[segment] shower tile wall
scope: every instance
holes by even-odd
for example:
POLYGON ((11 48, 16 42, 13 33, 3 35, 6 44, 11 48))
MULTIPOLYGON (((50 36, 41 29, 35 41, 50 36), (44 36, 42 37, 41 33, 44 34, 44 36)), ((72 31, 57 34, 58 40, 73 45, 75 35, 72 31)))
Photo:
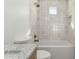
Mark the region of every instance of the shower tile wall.
POLYGON ((69 38, 68 36, 70 42, 74 44, 75 46, 75 11, 74 13, 75 9, 75 2, 74 4, 75 0, 69 0, 68 5, 68 10, 69 8, 68 12, 71 17, 72 15, 71 20, 71 26, 69 30, 68 34, 69 38))
POLYGON ((60 40, 65 40, 66 37, 67 39, 67 35, 70 19, 69 21, 67 14, 68 14, 67 11, 68 13, 67 8, 68 8, 67 4, 67 0, 39 0, 40 7, 38 8, 37 15, 38 13, 37 21, 36 25, 38 26, 36 26, 38 38, 41 39, 47 39, 60 40), (49 8, 52 7, 56 7, 57 9, 57 15, 50 15, 49 12, 49 8))

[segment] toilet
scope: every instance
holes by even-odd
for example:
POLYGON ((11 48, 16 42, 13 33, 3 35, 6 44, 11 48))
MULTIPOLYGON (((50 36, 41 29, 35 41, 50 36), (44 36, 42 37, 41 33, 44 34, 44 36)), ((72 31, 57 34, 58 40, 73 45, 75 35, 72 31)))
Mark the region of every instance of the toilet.
POLYGON ((37 59, 51 59, 51 55, 48 51, 42 50, 37 50, 37 59))

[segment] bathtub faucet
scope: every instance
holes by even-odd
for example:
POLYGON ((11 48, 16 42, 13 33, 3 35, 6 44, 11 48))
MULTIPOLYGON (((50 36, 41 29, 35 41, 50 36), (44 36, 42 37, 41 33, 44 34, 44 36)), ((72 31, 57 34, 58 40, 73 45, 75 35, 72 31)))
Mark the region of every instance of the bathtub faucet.
POLYGON ((39 40, 34 40, 34 42, 39 42, 39 40))
POLYGON ((37 35, 34 35, 34 42, 39 42, 38 38, 37 40, 37 35))

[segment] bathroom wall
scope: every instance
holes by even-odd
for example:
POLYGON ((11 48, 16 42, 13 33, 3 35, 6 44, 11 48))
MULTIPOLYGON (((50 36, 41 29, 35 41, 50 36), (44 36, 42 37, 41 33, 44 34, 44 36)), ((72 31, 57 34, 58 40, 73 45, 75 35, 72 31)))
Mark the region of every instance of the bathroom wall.
POLYGON ((30 15, 29 10, 29 0, 5 0, 5 21, 4 19, 5 23, 5 43, 11 43, 15 41, 21 40, 25 40, 24 37, 26 34, 28 30, 30 30, 29 16, 30 15))
POLYGON ((46 39, 59 40, 66 40, 67 39, 68 31, 69 26, 68 28, 69 25, 68 25, 70 21, 69 19, 68 21, 68 0, 39 0, 40 7, 37 9, 39 9, 37 13, 38 13, 37 24, 36 29, 37 27, 37 33, 38 31, 37 35, 39 39, 46 39), (57 9, 57 13, 58 14, 54 15, 49 14, 49 8, 51 7, 56 7, 57 9))
POLYGON ((70 17, 71 22, 70 27, 68 32, 68 36, 69 40, 71 43, 75 44, 75 0, 69 0, 68 3, 68 15, 72 17, 70 17))
POLYGON ((34 0, 5 0, 5 21, 4 19, 5 23, 5 43, 10 43, 14 41, 23 40, 23 41, 27 39, 24 38, 27 32, 31 29, 32 29, 32 33, 33 35, 36 34, 39 39, 47 39, 60 40, 64 40, 66 39, 73 43, 74 43, 74 35, 75 37, 74 32, 73 26, 74 25, 68 26, 70 25, 70 21, 71 21, 72 21, 72 24, 74 24, 74 0, 38 0, 40 1, 34 0), (49 15, 49 7, 57 7, 57 15, 49 15), (36 7, 36 3, 34 2, 36 2, 41 5, 40 6, 39 8, 36 7), (71 14, 72 16, 71 20, 70 19, 69 21, 68 15, 69 17, 71 14))

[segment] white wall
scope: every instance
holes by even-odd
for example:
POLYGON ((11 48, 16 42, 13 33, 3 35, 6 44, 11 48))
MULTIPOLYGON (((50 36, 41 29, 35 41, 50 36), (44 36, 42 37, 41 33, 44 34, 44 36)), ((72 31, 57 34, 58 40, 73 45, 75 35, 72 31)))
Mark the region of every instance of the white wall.
POLYGON ((68 20, 64 18, 67 14, 66 15, 68 9, 68 14, 69 12, 68 16, 71 15, 72 15, 72 23, 74 23, 74 0, 49 0, 51 1, 47 0, 43 0, 40 1, 41 5, 41 7, 39 8, 35 7, 37 6, 33 4, 35 3, 33 2, 37 2, 37 0, 5 0, 5 43, 13 42, 14 40, 18 40, 23 39, 24 41, 24 37, 29 28, 32 28, 33 36, 34 34, 38 35, 39 39, 61 39, 65 38, 65 34, 66 32, 67 33, 69 37, 67 39, 72 42, 74 42, 74 29, 67 27, 69 28, 65 28, 67 29, 70 30, 65 32, 64 27, 65 26, 65 22, 63 25, 64 20, 68 20), (60 9, 59 17, 58 14, 56 17, 52 17, 51 15, 51 17, 47 14, 45 13, 48 13, 48 9, 46 9, 47 8, 49 8, 49 6, 55 6, 60 7, 59 9, 60 9), (55 31, 53 31, 54 26, 51 26, 55 23, 56 23, 55 26, 55 31), (66 4, 66 1, 69 1, 69 4, 66 4), (60 29, 60 30, 58 33, 57 30, 60 29), (48 5, 48 6, 45 8, 45 6, 47 6, 45 5, 48 5), (42 14, 42 15, 40 14, 41 12, 42 14), (49 2, 45 2, 47 1, 49 2), (50 3, 48 4, 50 5, 47 4, 48 3, 50 3), (30 18, 29 16, 30 14, 30 18), (62 31, 63 29, 64 31, 62 31), (62 36, 63 34, 63 38, 62 36))
POLYGON ((24 36, 30 27, 29 20, 29 1, 31 0, 5 0, 5 43, 11 43, 15 40, 25 39, 24 38, 24 36))
POLYGON ((69 4, 68 2, 68 15, 71 16, 70 21, 71 19, 71 24, 69 25, 71 25, 69 29, 68 36, 70 37, 68 37, 70 42, 74 44, 75 42, 75 0, 68 0, 69 4))

